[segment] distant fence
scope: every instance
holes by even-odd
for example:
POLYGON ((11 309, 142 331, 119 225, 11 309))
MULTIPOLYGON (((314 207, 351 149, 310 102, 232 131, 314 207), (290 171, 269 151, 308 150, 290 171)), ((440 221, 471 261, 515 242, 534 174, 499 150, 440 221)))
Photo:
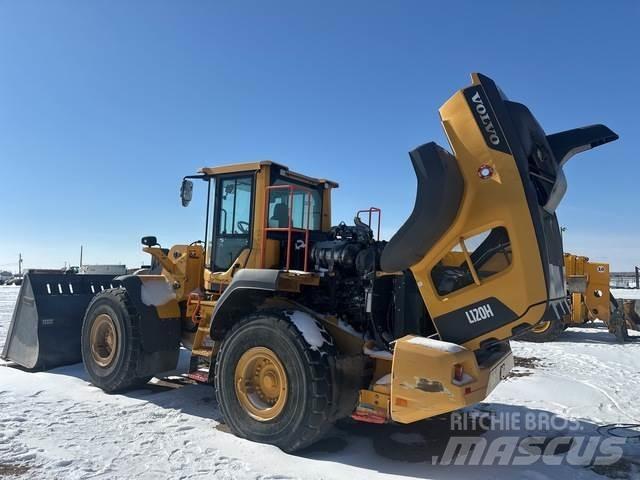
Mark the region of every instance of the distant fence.
POLYGON ((610 286, 614 288, 640 288, 640 267, 636 266, 632 272, 610 272, 610 286))

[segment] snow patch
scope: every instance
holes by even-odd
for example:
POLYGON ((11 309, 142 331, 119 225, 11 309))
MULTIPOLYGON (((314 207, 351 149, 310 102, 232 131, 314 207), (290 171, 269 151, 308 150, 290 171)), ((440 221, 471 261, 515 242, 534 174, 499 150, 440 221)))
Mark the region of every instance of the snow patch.
POLYGON ((640 300, 640 289, 611 289, 610 291, 613 296, 617 299, 640 300))
POLYGON ((390 352, 385 350, 374 350, 364 346, 363 348, 363 352, 367 355, 371 357, 376 358, 387 360, 392 360, 394 355, 390 352))
POLYGON ((348 323, 339 318, 337 326, 342 330, 350 334, 359 337, 363 337, 362 333, 361 333, 357 331, 348 323))
MULTIPOLYGON (((150 385, 119 395, 108 395, 90 384, 81 363, 46 372, 33 372, 0 366, 0 464, 14 465, 22 462, 32 470, 11 478, 17 480, 47 480, 93 478, 163 479, 167 478, 257 480, 273 479, 332 480, 365 478, 371 480, 412 480, 425 478, 477 480, 491 478, 509 480, 514 478, 541 479, 562 478, 603 479, 584 468, 540 463, 522 466, 468 466, 440 467, 431 465, 433 447, 450 436, 449 430, 440 431, 437 420, 410 425, 390 424, 377 426, 375 436, 363 435, 362 425, 344 425, 331 433, 344 439, 344 447, 334 450, 319 449, 302 455, 289 455, 272 446, 254 443, 234 437, 218 426, 221 415, 209 386, 187 384, 180 387, 161 390, 159 385, 150 385)), ((478 413, 495 415, 499 422, 515 413, 523 420, 526 415, 551 414, 577 421, 588 435, 599 425, 636 422, 640 415, 640 380, 640 341, 618 344, 603 324, 587 327, 570 327, 556 341, 542 344, 512 341, 514 356, 522 358, 539 358, 543 365, 532 376, 512 377, 501 383, 482 404, 475 408, 478 413)), ((20 287, 0 286, 0 346, 3 342, 20 287)), ((499 429, 483 434, 489 440, 503 435, 532 436, 532 431, 523 428, 503 434, 499 429)), ((624 458, 638 459, 638 442, 629 440, 624 458)), ((612 466, 612 476, 631 478, 637 473, 612 466)), ((187 373, 190 356, 183 350, 180 373, 187 373)), ((392 356, 388 351, 373 351, 377 355, 392 356)))
MULTIPOLYGON (((0 352, 2 351, 8 331, 9 326, 13 310, 21 287, 17 286, 3 286, 0 286, 0 352)), ((0 366, 4 362, 0 359, 0 366)))
POLYGON ((421 337, 415 337, 408 340, 408 344, 409 343, 422 346, 428 348, 448 353, 457 353, 462 352, 467 350, 465 348, 453 343, 441 341, 433 339, 421 337))
POLYGON ((331 345, 333 342, 328 342, 325 338, 330 338, 323 327, 321 325, 314 317, 305 312, 296 310, 284 312, 287 316, 296 327, 313 350, 319 351, 322 346, 326 343, 331 345))
POLYGON ((141 289, 141 301, 148 306, 158 306, 163 305, 176 298, 175 292, 171 285, 164 278, 162 279, 146 280, 142 282, 141 289))

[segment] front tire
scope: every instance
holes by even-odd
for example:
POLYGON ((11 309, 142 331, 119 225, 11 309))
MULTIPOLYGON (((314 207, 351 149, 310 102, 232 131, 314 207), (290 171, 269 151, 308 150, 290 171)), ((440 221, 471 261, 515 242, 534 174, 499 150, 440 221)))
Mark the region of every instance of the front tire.
POLYGON ((321 333, 322 345, 310 345, 303 334, 288 316, 290 312, 267 312, 249 317, 235 325, 225 339, 216 357, 215 372, 215 387, 217 400, 227 425, 235 435, 257 442, 275 445, 288 452, 303 448, 320 439, 332 423, 332 403, 333 389, 331 361, 336 354, 331 337, 315 319, 307 315, 306 322, 321 333))
POLYGON ((88 306, 83 322, 81 344, 83 362, 86 370, 93 384, 109 394, 145 384, 153 377, 149 376, 139 376, 136 371, 139 359, 144 355, 139 332, 139 318, 130 302, 126 290, 119 288, 104 290, 96 295, 88 306))

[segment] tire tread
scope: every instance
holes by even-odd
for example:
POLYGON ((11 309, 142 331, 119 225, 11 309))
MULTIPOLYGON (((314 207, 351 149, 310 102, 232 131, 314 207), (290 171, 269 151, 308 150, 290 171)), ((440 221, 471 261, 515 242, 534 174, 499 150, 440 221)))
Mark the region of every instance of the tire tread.
MULTIPOLYGON (((87 328, 87 316, 92 310, 95 304, 107 298, 113 301, 122 308, 126 315, 124 320, 125 328, 129 330, 123 333, 126 343, 124 347, 126 352, 130 352, 126 359, 126 363, 125 367, 120 369, 121 374, 105 385, 96 385, 108 393, 113 393, 124 390, 147 383, 152 377, 138 377, 136 373, 136 368, 140 357, 142 353, 142 347, 139 327, 140 317, 132 303, 125 289, 121 288, 111 288, 103 291, 95 295, 87 307, 82 329, 82 338, 85 338, 85 328, 87 328)), ((83 362, 87 362, 84 358, 84 344, 83 347, 83 362)))

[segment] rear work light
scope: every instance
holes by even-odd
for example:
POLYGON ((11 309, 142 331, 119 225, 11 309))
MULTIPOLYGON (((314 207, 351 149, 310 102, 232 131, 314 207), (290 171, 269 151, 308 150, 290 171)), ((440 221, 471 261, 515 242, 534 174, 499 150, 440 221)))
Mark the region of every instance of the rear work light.
POLYGON ((455 385, 460 386, 468 384, 474 381, 474 379, 470 374, 465 373, 463 364, 455 364, 453 368, 453 376, 452 383, 455 385))
POLYGON ((464 368, 462 364, 455 364, 454 367, 454 381, 462 383, 464 375, 464 368))

